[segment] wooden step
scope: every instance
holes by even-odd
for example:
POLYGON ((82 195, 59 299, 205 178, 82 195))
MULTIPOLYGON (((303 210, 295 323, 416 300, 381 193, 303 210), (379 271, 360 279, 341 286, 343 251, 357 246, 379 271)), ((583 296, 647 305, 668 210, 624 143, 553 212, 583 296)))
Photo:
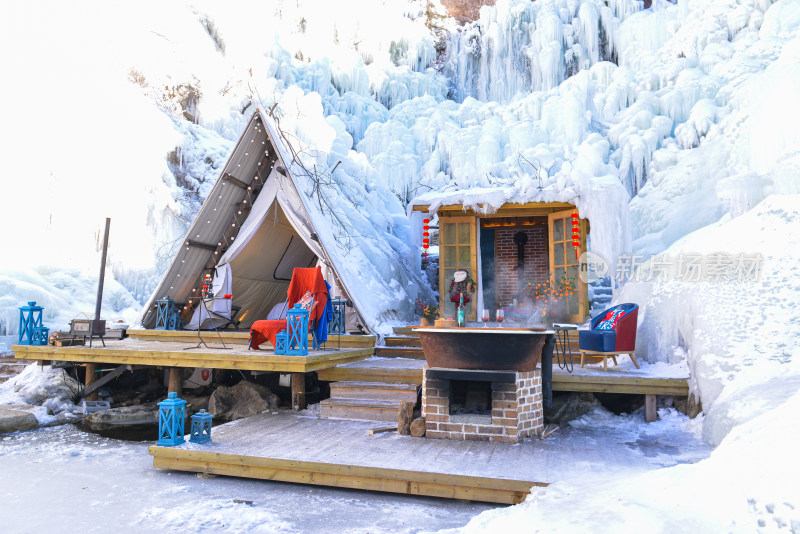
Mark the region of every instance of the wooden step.
POLYGON ((387 422, 397 422, 400 402, 350 399, 338 399, 333 398, 324 400, 320 404, 320 417, 325 418, 334 418, 368 420, 387 422))
POLYGON ((418 337, 418 336, 411 327, 393 327, 393 331, 395 335, 403 336, 418 337))
POLYGON ((362 367, 349 367, 340 366, 332 368, 317 370, 318 380, 334 382, 341 381, 372 382, 390 383, 411 384, 421 386, 422 382, 422 369, 408 368, 393 369, 362 367))
POLYGON ((389 347, 385 346, 375 346, 375 356, 387 358, 405 358, 421 360, 425 359, 424 353, 420 347, 401 347, 393 346, 389 347))
POLYGON ((387 336, 384 340, 384 345, 388 347, 422 347, 418 336, 403 336, 387 336))
POLYGON ((401 401, 410 401, 415 402, 417 398, 418 386, 413 384, 385 383, 374 382, 337 382, 330 384, 331 398, 342 399, 372 400, 400 402, 401 401))

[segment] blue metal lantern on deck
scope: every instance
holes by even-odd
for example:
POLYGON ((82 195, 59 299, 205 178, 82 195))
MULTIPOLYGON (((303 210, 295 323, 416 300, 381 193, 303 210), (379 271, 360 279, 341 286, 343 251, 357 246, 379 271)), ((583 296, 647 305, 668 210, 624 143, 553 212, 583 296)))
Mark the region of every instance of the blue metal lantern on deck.
POLYGON ((308 355, 308 335, 309 311, 302 308, 299 304, 295 304, 295 306, 287 312, 287 330, 286 349, 285 354, 290 355, 308 355))
POLYGON ((286 354, 286 347, 287 333, 288 332, 284 331, 276 334, 276 343, 274 352, 281 355, 286 354))
POLYGON ((329 328, 327 333, 332 334, 341 335, 345 334, 345 311, 346 301, 340 298, 331 299, 331 303, 333 311, 333 319, 328 324, 329 328))
POLYGON ((213 416, 202 408, 199 412, 191 416, 190 442, 197 443, 211 442, 211 428, 213 416))
POLYGON ((176 392, 170 392, 167 399, 158 403, 159 409, 159 438, 156 445, 169 446, 178 445, 184 443, 184 431, 185 411, 186 401, 178 398, 176 392))
POLYGON ((178 330, 180 327, 180 320, 179 309, 173 300, 166 298, 157 301, 156 329, 161 330, 178 330))
POLYGON ((29 301, 26 306, 20 307, 19 330, 18 344, 23 345, 35 345, 46 344, 47 335, 45 335, 45 342, 41 344, 41 335, 42 331, 34 332, 38 328, 44 328, 43 325, 42 313, 43 307, 37 306, 35 301, 29 301))

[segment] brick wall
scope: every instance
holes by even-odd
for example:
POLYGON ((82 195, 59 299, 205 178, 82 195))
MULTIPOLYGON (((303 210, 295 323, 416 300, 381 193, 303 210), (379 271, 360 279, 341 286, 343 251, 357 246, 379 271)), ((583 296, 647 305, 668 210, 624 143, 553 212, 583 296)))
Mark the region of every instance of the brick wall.
POLYGON ((426 437, 432 438, 517 443, 524 437, 540 434, 543 428, 543 418, 541 374, 540 369, 517 373, 516 382, 492 382, 492 397, 491 424, 478 424, 454 422, 450 421, 449 388, 450 380, 427 379, 427 366, 423 371, 422 417, 426 419, 426 437))
POLYGON ((497 228, 495 234, 495 307, 500 304, 509 305, 515 297, 520 299, 518 283, 519 271, 512 268, 518 265, 517 246, 514 242, 514 236, 519 230, 526 233, 528 240, 524 247, 525 260, 523 278, 526 283, 532 279, 541 280, 547 280, 549 265, 548 233, 546 224, 538 224, 533 226, 497 228))

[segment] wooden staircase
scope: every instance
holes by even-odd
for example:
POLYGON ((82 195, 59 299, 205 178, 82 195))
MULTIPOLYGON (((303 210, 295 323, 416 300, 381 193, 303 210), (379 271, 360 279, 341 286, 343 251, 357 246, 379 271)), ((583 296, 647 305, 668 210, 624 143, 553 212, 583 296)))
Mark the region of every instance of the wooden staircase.
POLYGON ((412 334, 408 335, 404 335, 386 336, 384 345, 375 347, 375 355, 379 357, 398 358, 425 359, 418 336, 412 334))
POLYGON ((409 335, 397 335, 385 338, 385 345, 375 347, 375 356, 381 358, 397 358, 396 365, 385 367, 371 367, 368 361, 344 365, 318 371, 318 379, 330 382, 330 398, 320 403, 320 417, 328 418, 361 419, 388 422, 396 422, 401 401, 417 402, 418 394, 421 383, 421 368, 425 358, 417 336, 409 335))
POLYGON ((22 372, 29 362, 25 360, 21 360, 15 359, 13 352, 0 352, 0 383, 3 383, 22 372))

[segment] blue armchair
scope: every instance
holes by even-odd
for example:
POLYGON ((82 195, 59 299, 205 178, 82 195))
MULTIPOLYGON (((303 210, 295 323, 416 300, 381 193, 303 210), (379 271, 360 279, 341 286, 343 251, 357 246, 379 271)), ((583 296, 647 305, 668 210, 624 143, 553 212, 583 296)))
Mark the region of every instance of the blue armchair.
POLYGON ((617 366, 616 354, 628 354, 636 367, 640 367, 634 355, 638 315, 638 305, 630 303, 618 305, 603 311, 591 320, 591 330, 579 330, 579 350, 581 354, 581 367, 585 366, 585 355, 597 355, 603 357, 604 370, 607 370, 607 357, 611 357, 617 366))

